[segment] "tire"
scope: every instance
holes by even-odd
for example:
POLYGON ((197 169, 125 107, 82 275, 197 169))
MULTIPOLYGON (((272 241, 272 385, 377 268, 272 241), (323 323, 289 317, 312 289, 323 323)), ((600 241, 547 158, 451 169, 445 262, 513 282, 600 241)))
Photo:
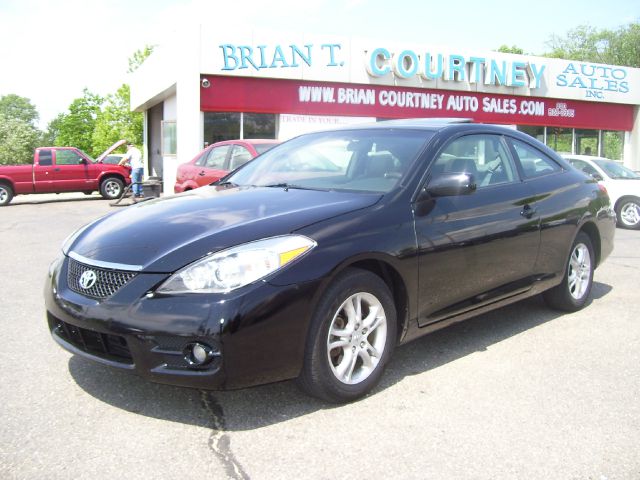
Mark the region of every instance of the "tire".
POLYGON ((397 336, 396 310, 389 288, 379 277, 367 271, 356 269, 349 269, 342 273, 323 295, 313 316, 306 345, 303 369, 297 380, 299 387, 308 394, 329 402, 339 403, 352 401, 363 396, 377 384, 393 352, 397 336))
POLYGON ((10 203, 14 195, 12 188, 8 185, 4 183, 0 183, 0 206, 4 206, 10 203))
POLYGON ((100 185, 100 194, 106 199, 111 200, 116 199, 122 196, 124 187, 123 181, 118 178, 114 177, 109 177, 104 179, 100 185))
POLYGON ((544 298, 548 305, 554 308, 565 311, 577 311, 584 307, 589 297, 593 282, 593 276, 595 265, 595 258, 592 244, 589 237, 582 231, 577 236, 572 245, 569 257, 566 264, 564 277, 561 283, 543 294, 544 298))
POLYGON ((619 201, 616 207, 616 213, 618 226, 629 229, 633 229, 635 230, 640 229, 640 199, 631 197, 626 197, 619 201))

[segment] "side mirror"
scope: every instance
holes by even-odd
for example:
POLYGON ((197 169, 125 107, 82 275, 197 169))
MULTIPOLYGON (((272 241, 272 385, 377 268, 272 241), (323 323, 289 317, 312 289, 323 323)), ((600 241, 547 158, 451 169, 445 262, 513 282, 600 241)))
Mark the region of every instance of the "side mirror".
POLYGON ((434 176, 424 190, 431 196, 436 197, 464 195, 473 193, 477 187, 474 176, 473 174, 463 173, 447 173, 434 176))
POLYGON ((591 175, 595 180, 600 181, 604 180, 602 176, 597 172, 592 172, 591 175))
POLYGON ((86 164, 89 162, 86 159, 82 158, 81 158, 78 160, 78 164, 86 164))

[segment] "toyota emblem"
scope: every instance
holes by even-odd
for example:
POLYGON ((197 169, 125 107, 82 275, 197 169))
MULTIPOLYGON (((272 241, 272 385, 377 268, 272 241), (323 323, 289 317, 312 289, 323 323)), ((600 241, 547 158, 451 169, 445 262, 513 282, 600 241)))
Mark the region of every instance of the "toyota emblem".
POLYGON ((97 280, 97 274, 92 270, 87 270, 83 272, 79 280, 79 284, 84 290, 89 289, 94 286, 97 280))

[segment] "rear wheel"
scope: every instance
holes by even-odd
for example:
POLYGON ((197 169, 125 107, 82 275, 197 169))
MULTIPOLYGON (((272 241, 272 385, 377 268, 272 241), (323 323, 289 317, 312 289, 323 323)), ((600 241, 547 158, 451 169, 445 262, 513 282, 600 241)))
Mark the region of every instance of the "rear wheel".
POLYGON ((593 274, 595 266, 595 258, 591 240, 584 232, 580 232, 574 241, 567 263, 563 280, 560 284, 544 293, 545 300, 551 307, 566 311, 576 311, 582 308, 587 301, 590 293, 593 281, 593 274))
POLYGON ((10 186, 3 183, 0 183, 0 206, 4 206, 10 203, 14 195, 12 188, 10 186))
POLYGON ((630 229, 640 229, 640 199, 629 197, 621 199, 616 207, 616 212, 618 224, 619 226, 630 229))
POLYGON ((100 188, 100 194, 106 199, 111 200, 119 198, 123 192, 124 185, 123 181, 118 178, 114 177, 109 177, 102 181, 100 188))
POLYGON ((342 402, 351 401, 363 396, 377 384, 392 354, 396 340, 396 311, 390 291, 382 279, 367 271, 351 269, 344 272, 325 293, 319 303, 311 323, 303 369, 297 381, 300 387, 309 394, 330 402, 342 402))

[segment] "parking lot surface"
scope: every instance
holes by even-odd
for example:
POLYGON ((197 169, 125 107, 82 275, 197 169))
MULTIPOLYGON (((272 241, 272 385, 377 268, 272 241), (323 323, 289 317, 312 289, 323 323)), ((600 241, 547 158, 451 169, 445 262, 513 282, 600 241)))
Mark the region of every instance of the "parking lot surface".
POLYGON ((139 377, 93 363, 65 352, 51 338, 46 325, 42 289, 49 263, 54 259, 64 238, 76 228, 117 208, 95 195, 69 194, 18 197, 0 211, 0 324, 3 333, 0 354, 0 479, 134 478, 329 479, 388 478, 419 479, 639 479, 640 473, 640 232, 617 229, 614 254, 596 271, 591 303, 582 311, 567 315, 548 309, 538 297, 458 324, 398 348, 379 386, 364 400, 341 406, 322 403, 299 392, 292 381, 229 392, 207 392, 148 383, 139 377))

